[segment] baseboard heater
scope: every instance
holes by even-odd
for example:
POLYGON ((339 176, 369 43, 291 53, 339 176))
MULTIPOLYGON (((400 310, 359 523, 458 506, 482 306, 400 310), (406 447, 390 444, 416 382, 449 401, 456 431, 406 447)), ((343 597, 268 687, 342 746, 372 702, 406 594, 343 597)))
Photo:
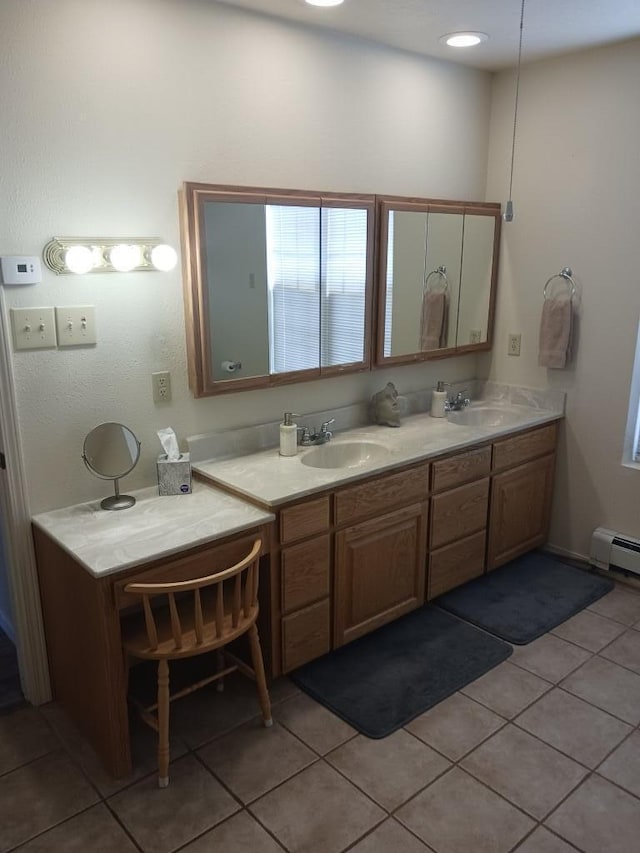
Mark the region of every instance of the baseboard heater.
POLYGON ((607 570, 616 569, 640 575, 640 539, 623 535, 609 529, 598 527, 592 534, 590 558, 590 562, 598 568, 607 570))

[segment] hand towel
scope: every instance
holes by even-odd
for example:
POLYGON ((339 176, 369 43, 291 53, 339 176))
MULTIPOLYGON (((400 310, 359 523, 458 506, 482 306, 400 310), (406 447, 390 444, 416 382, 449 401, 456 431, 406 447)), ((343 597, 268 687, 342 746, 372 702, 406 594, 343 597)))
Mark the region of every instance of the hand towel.
POLYGON ((446 344, 446 325, 448 300, 446 291, 427 291, 424 295, 422 303, 420 342, 422 352, 437 349, 446 344))
POLYGON ((539 352, 538 365, 550 368, 564 368, 569 360, 572 334, 572 300, 565 298, 549 298, 544 301, 541 318, 539 338, 539 352))

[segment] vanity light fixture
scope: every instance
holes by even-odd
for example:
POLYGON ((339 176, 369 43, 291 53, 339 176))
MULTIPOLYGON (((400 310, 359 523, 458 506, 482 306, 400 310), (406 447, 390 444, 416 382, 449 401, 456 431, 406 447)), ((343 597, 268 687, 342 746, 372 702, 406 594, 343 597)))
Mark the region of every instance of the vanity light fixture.
POLYGON ((98 238, 55 237, 44 247, 43 258, 46 266, 57 274, 81 274, 103 272, 171 271, 177 263, 177 254, 173 247, 163 243, 159 238, 118 238, 114 239, 98 238))
POLYGON ((516 136, 520 77, 522 49, 525 0, 522 0, 521 9, 518 58, 517 62, 516 83, 513 129, 510 172, 509 189, 509 195, 504 212, 502 217, 505 222, 512 222, 514 218, 512 194, 513 174, 514 168, 516 136))
POLYGON ((343 0, 303 0, 306 4, 319 7, 332 7, 340 5, 345 1, 343 0))
POLYGON ((457 48, 472 47, 477 45, 484 41, 488 40, 488 35, 482 32, 464 31, 466 32, 457 32, 445 34, 439 38, 440 42, 448 46, 457 48))

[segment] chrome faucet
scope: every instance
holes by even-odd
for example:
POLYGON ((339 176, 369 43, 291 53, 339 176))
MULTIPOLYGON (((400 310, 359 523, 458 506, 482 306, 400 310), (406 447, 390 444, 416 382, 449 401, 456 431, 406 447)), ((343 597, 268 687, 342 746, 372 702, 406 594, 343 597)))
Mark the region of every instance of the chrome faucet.
POLYGON ((335 422, 335 417, 321 424, 319 431, 306 426, 302 427, 298 427, 298 445, 304 447, 324 444, 332 439, 333 433, 328 429, 329 425, 335 422))
POLYGON ((445 411, 459 411, 470 405, 470 399, 465 396, 467 389, 462 390, 464 391, 458 391, 454 396, 448 397, 444 404, 445 411))

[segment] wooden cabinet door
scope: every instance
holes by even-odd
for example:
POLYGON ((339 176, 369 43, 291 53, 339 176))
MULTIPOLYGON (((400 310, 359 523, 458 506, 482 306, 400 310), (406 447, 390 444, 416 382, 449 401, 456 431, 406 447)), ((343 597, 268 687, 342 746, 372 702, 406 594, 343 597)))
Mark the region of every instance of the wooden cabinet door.
POLYGON ((547 538, 551 506, 555 455, 551 454, 494 476, 491 487, 490 522, 487 562, 487 569, 491 570, 528 551, 545 543, 547 538))
POLYGON ((421 502, 345 529, 336 534, 334 646, 340 646, 406 613, 423 604, 425 594, 427 505, 421 502))

